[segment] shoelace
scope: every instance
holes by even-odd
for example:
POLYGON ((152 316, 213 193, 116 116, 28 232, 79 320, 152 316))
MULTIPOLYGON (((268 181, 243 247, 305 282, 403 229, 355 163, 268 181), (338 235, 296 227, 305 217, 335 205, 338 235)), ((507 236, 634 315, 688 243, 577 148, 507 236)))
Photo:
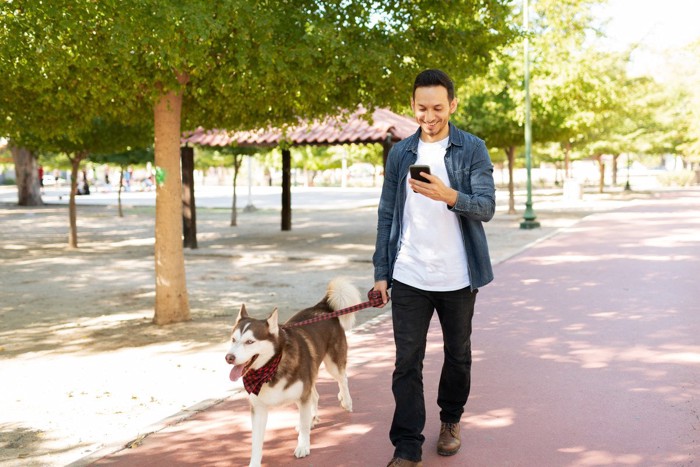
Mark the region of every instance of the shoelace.
POLYGON ((441 427, 441 433, 445 433, 443 432, 448 431, 452 437, 456 437, 457 435, 458 428, 458 424, 454 423, 443 423, 441 427))

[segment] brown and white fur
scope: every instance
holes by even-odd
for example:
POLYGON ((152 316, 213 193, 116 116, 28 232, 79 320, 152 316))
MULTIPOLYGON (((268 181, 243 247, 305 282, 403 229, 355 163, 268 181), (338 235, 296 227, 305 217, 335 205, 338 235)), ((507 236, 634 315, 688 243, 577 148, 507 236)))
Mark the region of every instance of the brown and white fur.
MULTIPOLYGON (((266 320, 250 318, 244 305, 242 305, 231 336, 231 345, 225 360, 233 366, 230 378, 235 381, 251 369, 261 368, 279 352, 283 354, 277 372, 271 381, 262 385, 259 395, 250 394, 252 426, 252 448, 250 466, 261 466, 263 442, 268 416, 268 408, 293 402, 299 407, 298 442, 294 453, 297 458, 306 457, 310 452, 310 430, 318 420, 318 394, 315 386, 321 361, 325 364, 325 368, 338 383, 340 404, 347 412, 352 412, 352 401, 349 392, 346 370, 347 358, 347 344, 345 332, 354 325, 355 313, 302 326, 280 329, 277 307, 266 320)), ((328 285, 326 295, 318 304, 298 312, 288 320, 287 324, 298 322, 360 303, 361 295, 356 287, 344 279, 334 279, 328 285)))

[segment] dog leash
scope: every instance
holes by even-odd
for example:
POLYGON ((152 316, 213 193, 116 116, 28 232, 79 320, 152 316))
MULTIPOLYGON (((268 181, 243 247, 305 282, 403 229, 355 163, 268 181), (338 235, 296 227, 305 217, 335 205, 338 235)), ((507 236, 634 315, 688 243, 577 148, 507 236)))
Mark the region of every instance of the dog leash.
POLYGON ((294 323, 286 324, 282 325, 283 328, 297 327, 318 322, 321 321, 330 319, 371 307, 378 307, 384 304, 380 291, 372 289, 367 293, 368 301, 355 305, 328 313, 325 313, 309 319, 294 323))

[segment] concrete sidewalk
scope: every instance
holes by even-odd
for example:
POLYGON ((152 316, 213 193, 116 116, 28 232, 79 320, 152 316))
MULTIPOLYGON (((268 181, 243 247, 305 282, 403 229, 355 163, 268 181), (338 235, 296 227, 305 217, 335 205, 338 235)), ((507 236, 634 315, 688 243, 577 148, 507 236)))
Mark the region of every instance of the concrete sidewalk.
MULTIPOLYGON (((615 211, 594 215, 496 266, 496 281, 480 291, 474 325, 472 392, 463 420, 463 449, 457 456, 442 459, 435 452, 439 420, 435 400, 443 349, 436 320, 430 334, 424 372, 428 420, 425 433, 424 466, 473 466, 690 466, 697 462, 700 438, 700 353, 698 304, 700 300, 700 191, 689 191, 631 203, 615 211)), ((350 339, 350 387, 355 411, 349 415, 337 406, 337 387, 322 369, 319 383, 321 424, 312 431, 310 457, 294 459, 296 409, 283 407, 271 412, 262 461, 269 466, 385 466, 394 451, 387 437, 393 406, 390 384, 393 365, 393 344, 390 318, 383 316, 378 322, 354 332, 350 339)), ((175 419, 157 432, 120 451, 106 450, 76 465, 173 466, 248 465, 250 443, 250 426, 247 400, 238 393, 183 420, 175 419)))

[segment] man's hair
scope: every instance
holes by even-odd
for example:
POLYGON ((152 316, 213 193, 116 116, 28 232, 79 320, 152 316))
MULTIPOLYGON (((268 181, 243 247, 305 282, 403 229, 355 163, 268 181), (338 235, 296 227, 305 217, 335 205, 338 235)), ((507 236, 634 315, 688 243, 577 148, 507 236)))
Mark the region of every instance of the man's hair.
POLYGON ((413 96, 415 99, 415 92, 418 87, 441 86, 445 87, 447 91, 449 100, 451 103, 455 96, 454 83, 446 73, 438 69, 427 69, 418 74, 415 80, 413 88, 413 96))

